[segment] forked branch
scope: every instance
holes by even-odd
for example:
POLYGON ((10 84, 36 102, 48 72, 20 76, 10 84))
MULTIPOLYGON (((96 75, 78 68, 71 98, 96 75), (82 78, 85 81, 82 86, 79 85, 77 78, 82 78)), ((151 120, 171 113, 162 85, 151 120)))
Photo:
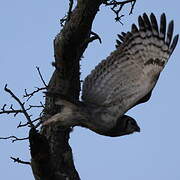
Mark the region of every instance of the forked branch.
MULTIPOLYGON (((17 128, 29 126, 30 125, 29 122, 23 124, 20 120, 19 126, 18 124, 17 128)), ((41 123, 41 117, 38 118, 34 120, 32 120, 32 124, 33 123, 37 122, 37 121, 41 123)), ((35 127, 38 127, 36 124, 35 127)), ((38 124, 39 124, 40 123, 38 123, 38 124)))
POLYGON ((36 87, 36 90, 32 91, 34 92, 28 93, 26 88, 25 90, 25 95, 22 97, 27 98, 27 101, 34 95, 39 92, 43 90, 46 90, 46 87, 41 87, 43 88, 36 87))
POLYGON ((28 114, 26 109, 24 105, 26 104, 24 103, 22 103, 18 97, 9 89, 7 87, 7 83, 4 88, 5 91, 9 93, 12 97, 14 99, 15 99, 16 102, 20 105, 22 113, 23 113, 26 118, 28 122, 32 129, 34 126, 34 125, 31 120, 30 115, 28 114))
POLYGON ((111 9, 115 14, 116 15, 115 20, 120 22, 120 24, 121 22, 122 24, 121 19, 124 15, 120 15, 120 13, 124 5, 131 3, 131 8, 129 14, 129 15, 132 14, 136 1, 137 0, 127 0, 119 2, 115 0, 110 0, 112 1, 106 1, 103 3, 107 6, 111 6, 111 9))
POLYGON ((14 118, 18 113, 22 113, 24 112, 20 109, 14 109, 12 104, 9 108, 10 109, 6 109, 7 105, 5 103, 1 109, 0 114, 14 114, 14 118))
POLYGON ((26 88, 25 90, 25 95, 22 97, 27 98, 27 101, 37 93, 43 91, 43 90, 47 90, 48 85, 46 83, 43 77, 41 71, 40 73, 40 68, 36 66, 36 68, 38 72, 40 78, 44 86, 45 87, 38 88, 40 87, 35 87, 35 90, 33 92, 29 93, 28 93, 26 88))

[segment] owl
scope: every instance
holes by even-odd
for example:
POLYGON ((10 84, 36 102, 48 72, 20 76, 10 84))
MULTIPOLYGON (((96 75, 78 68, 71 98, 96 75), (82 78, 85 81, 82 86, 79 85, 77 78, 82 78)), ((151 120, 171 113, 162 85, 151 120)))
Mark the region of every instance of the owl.
POLYGON ((125 114, 128 110, 137 105, 148 101, 162 71, 167 63, 177 44, 179 35, 174 36, 172 41, 174 24, 171 20, 166 29, 166 17, 164 13, 160 16, 160 25, 158 25, 155 15, 152 12, 148 18, 146 12, 138 18, 138 26, 133 24, 130 32, 119 34, 119 40, 117 40, 116 50, 111 53, 106 59, 101 61, 89 75, 84 80, 82 91, 82 102, 78 104, 73 104, 65 100, 58 100, 56 104, 62 106, 62 111, 56 114, 43 123, 43 126, 47 126, 54 123, 57 123, 65 127, 69 127, 80 126, 85 127, 99 134, 113 137, 131 134, 131 133, 141 131, 135 119, 125 114))

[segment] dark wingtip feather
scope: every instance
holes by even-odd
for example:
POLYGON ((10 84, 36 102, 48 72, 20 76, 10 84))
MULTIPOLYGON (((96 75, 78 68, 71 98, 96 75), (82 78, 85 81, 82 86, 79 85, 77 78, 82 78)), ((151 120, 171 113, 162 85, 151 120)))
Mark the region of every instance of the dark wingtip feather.
POLYGON ((131 32, 127 32, 125 38, 125 40, 128 40, 132 35, 132 33, 131 32))
POLYGON ((116 42, 118 46, 122 44, 121 43, 119 40, 116 40, 116 42))
POLYGON ((122 36, 125 36, 127 34, 125 32, 121 32, 122 36))
POLYGON ((124 41, 124 37, 119 34, 117 35, 119 39, 123 42, 124 41))
POLYGON ((152 23, 152 29, 154 30, 159 34, 158 24, 155 16, 152 12, 150 15, 151 25, 152 23))
POLYGON ((161 16, 160 21, 160 37, 164 40, 165 39, 166 29, 166 17, 164 12, 161 16))
POLYGON ((170 47, 170 56, 172 54, 177 44, 179 38, 179 34, 178 34, 176 35, 175 35, 172 43, 170 47))
POLYGON ((122 32, 120 36, 120 34, 118 34, 118 38, 121 40, 116 40, 117 44, 116 43, 116 47, 118 47, 130 38, 135 33, 140 31, 144 31, 145 32, 145 36, 149 36, 149 31, 146 32, 146 29, 152 31, 152 35, 153 35, 159 39, 161 39, 166 43, 169 48, 168 47, 168 51, 171 55, 174 50, 176 46, 178 41, 179 35, 176 35, 173 40, 173 42, 172 43, 174 24, 171 20, 166 31, 166 17, 165 13, 162 14, 160 18, 160 25, 158 25, 156 17, 152 12, 148 17, 146 13, 142 14, 144 15, 138 17, 138 21, 139 27, 138 27, 134 24, 132 24, 131 31, 126 33, 122 32))
POLYGON ((169 46, 171 42, 173 34, 174 26, 174 22, 173 21, 169 21, 171 22, 169 23, 167 33, 166 44, 169 46))
POLYGON ((141 16, 138 17, 138 22, 140 30, 145 30, 145 25, 143 20, 141 16))
POLYGON ((148 30, 152 30, 152 28, 149 18, 145 12, 143 15, 144 23, 148 30))
POLYGON ((134 33, 138 32, 138 29, 136 25, 134 24, 132 24, 131 32, 134 33))

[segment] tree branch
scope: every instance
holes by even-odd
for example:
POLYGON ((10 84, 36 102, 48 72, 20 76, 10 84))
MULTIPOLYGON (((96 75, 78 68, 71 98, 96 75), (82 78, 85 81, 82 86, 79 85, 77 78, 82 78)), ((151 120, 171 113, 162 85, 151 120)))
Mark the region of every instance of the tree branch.
POLYGON ((13 144, 15 141, 20 141, 29 139, 27 138, 29 137, 23 138, 19 138, 15 136, 10 136, 6 137, 0 137, 0 139, 4 140, 11 139, 12 141, 13 144))
POLYGON ((131 8, 129 14, 129 15, 132 14, 136 1, 137 0, 127 0, 119 2, 115 0, 111 0, 110 2, 106 1, 104 1, 104 4, 107 6, 112 6, 111 9, 115 14, 116 15, 115 20, 120 22, 122 25, 121 18, 125 15, 120 15, 121 9, 122 11, 123 6, 129 3, 131 3, 131 8))
POLYGON ((18 158, 10 157, 13 161, 21 164, 31 165, 31 163, 26 161, 23 161, 18 158))
POLYGON ((94 35, 85 40, 83 46, 87 45, 95 40, 99 40, 99 41, 101 45, 102 41, 100 37, 97 33, 93 32, 89 33, 92 35, 94 35))
MULTIPOLYGON (((22 124, 21 120, 19 124, 17 127, 17 128, 29 126, 30 125, 29 122, 22 124)), ((34 120, 32 120, 32 123, 39 121, 40 121, 41 124, 41 119, 43 118, 40 117, 34 120)), ((34 126, 37 127, 37 125, 34 126)))
POLYGON ((34 87, 37 89, 33 91, 34 92, 29 93, 28 94, 27 89, 25 89, 25 95, 22 96, 25 98, 27 98, 27 101, 33 96, 37 93, 44 90, 47 90, 47 85, 40 71, 40 68, 36 66, 36 68, 40 77, 41 80, 44 86, 45 87, 38 88, 40 87, 34 87))
POLYGON ((48 88, 46 87, 41 87, 43 88, 36 87, 36 90, 32 91, 34 92, 28 93, 27 94, 27 89, 25 89, 25 95, 22 97, 27 98, 27 101, 34 95, 39 92, 43 90, 46 90, 48 88))
MULTIPOLYGON (((69 20, 65 21, 65 25, 61 31, 56 37, 54 41, 55 71, 48 85, 46 96, 45 108, 45 112, 43 120, 46 120, 56 113, 60 112, 60 108, 54 103, 62 97, 70 101, 75 103, 79 100, 80 86, 80 68, 79 61, 88 45, 93 39, 86 43, 85 42, 90 38, 92 30, 92 23, 96 15, 99 10, 100 5, 102 4, 102 0, 98 0, 94 1, 90 0, 78 0, 77 5, 71 13, 69 20)), ((64 129, 56 125, 47 127, 43 127, 42 132, 41 130, 42 135, 46 136, 50 146, 51 167, 53 168, 54 179, 58 179, 59 180, 63 179, 76 180, 81 180, 76 170, 74 165, 71 147, 69 145, 69 134, 71 131, 71 129, 64 129)), ((32 163, 36 164, 35 159, 32 163)), ((34 173, 35 178, 37 173, 34 173)), ((42 177, 40 179, 44 179, 42 177)))
POLYGON ((53 167, 51 166, 51 162, 50 147, 46 137, 45 136, 40 134, 35 128, 31 128, 29 132, 29 138, 31 157, 31 165, 34 176, 36 179, 41 180, 39 179, 46 180, 55 180, 55 176, 53 172, 53 167))
POLYGON ((67 17, 67 21, 71 20, 70 19, 71 13, 72 13, 73 3, 74 3, 73 0, 69 0, 69 8, 67 17))
POLYGON ((40 71, 40 68, 36 66, 36 68, 40 77, 41 81, 42 81, 44 86, 45 86, 46 89, 47 87, 47 85, 44 80, 40 71))
POLYGON ((34 126, 31 120, 30 116, 27 112, 24 106, 24 102, 23 104, 18 97, 9 89, 7 87, 7 83, 4 88, 4 90, 10 94, 16 101, 20 106, 22 110, 22 112, 26 118, 31 127, 35 127, 34 126))
POLYGON ((137 1, 135 0, 127 0, 119 2, 115 0, 113 0, 109 2, 105 1, 104 3, 106 6, 110 6, 114 5, 112 6, 117 5, 115 6, 119 5, 123 5, 137 1))
MULTIPOLYGON (((69 7, 67 15, 61 21, 62 25, 64 22, 63 28, 54 39, 55 70, 47 86, 38 67, 36 67, 42 82, 45 87, 39 88, 38 87, 31 93, 27 93, 26 88, 24 97, 26 97, 27 101, 35 94, 43 90, 48 90, 45 94, 46 97, 45 102, 45 107, 41 104, 43 106, 30 105, 28 109, 25 108, 25 103, 22 103, 18 97, 9 89, 5 86, 5 91, 9 93, 21 107, 21 110, 16 110, 11 106, 9 111, 5 109, 6 105, 3 106, 2 111, 4 113, 23 113, 27 120, 27 123, 22 124, 21 121, 18 127, 30 126, 31 128, 29 132, 29 138, 31 157, 31 163, 23 161, 18 158, 10 157, 16 162, 31 165, 35 179, 38 180, 81 180, 75 168, 72 154, 72 150, 69 144, 69 137, 72 130, 71 128, 64 128, 56 124, 52 126, 43 127, 39 133, 36 129, 40 124, 55 114, 61 112, 61 108, 55 102, 63 98, 74 103, 78 102, 80 91, 80 60, 89 43, 98 38, 101 43, 101 38, 96 33, 92 33, 92 24, 101 4, 105 4, 105 0, 77 0, 77 5, 73 10, 73 0, 69 0, 69 7), (37 107, 43 107, 42 116, 32 121, 31 118, 27 111, 37 107), (37 121, 39 121, 36 125, 32 124, 37 121)), ((122 17, 119 14, 124 4, 132 2, 131 14, 136 0, 128 0, 123 2, 111 1, 106 3, 107 6, 113 6, 111 8, 116 15, 116 19, 122 17)), ((14 136, 10 136, 1 139, 21 140, 25 138, 18 138, 14 136)))
POLYGON ((11 110, 6 110, 6 106, 7 106, 5 103, 1 109, 3 111, 0 111, 0 114, 14 114, 14 118, 18 113, 23 113, 23 111, 18 109, 19 110, 15 110, 12 105, 11 105, 9 109, 11 110))

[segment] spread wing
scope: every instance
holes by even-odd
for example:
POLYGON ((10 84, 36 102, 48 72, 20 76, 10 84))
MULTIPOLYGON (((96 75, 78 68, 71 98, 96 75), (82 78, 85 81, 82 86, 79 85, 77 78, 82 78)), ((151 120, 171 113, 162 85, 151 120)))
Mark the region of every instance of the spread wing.
POLYGON ((150 98, 152 90, 156 83, 160 74, 167 62, 169 58, 176 46, 178 39, 178 35, 176 35, 171 43, 172 38, 173 34, 173 21, 170 22, 166 31, 166 19, 165 14, 162 14, 160 20, 160 27, 158 27, 157 20, 152 12, 149 18, 144 12, 143 16, 138 18, 139 28, 133 23, 131 32, 123 33, 117 37, 121 40, 117 40, 116 50, 110 54, 110 55, 107 59, 102 61, 86 78, 83 85, 82 96, 83 101, 88 104, 94 104, 100 106, 104 106, 110 108, 114 112, 121 114, 125 113, 129 109, 139 103, 146 102, 150 98))

